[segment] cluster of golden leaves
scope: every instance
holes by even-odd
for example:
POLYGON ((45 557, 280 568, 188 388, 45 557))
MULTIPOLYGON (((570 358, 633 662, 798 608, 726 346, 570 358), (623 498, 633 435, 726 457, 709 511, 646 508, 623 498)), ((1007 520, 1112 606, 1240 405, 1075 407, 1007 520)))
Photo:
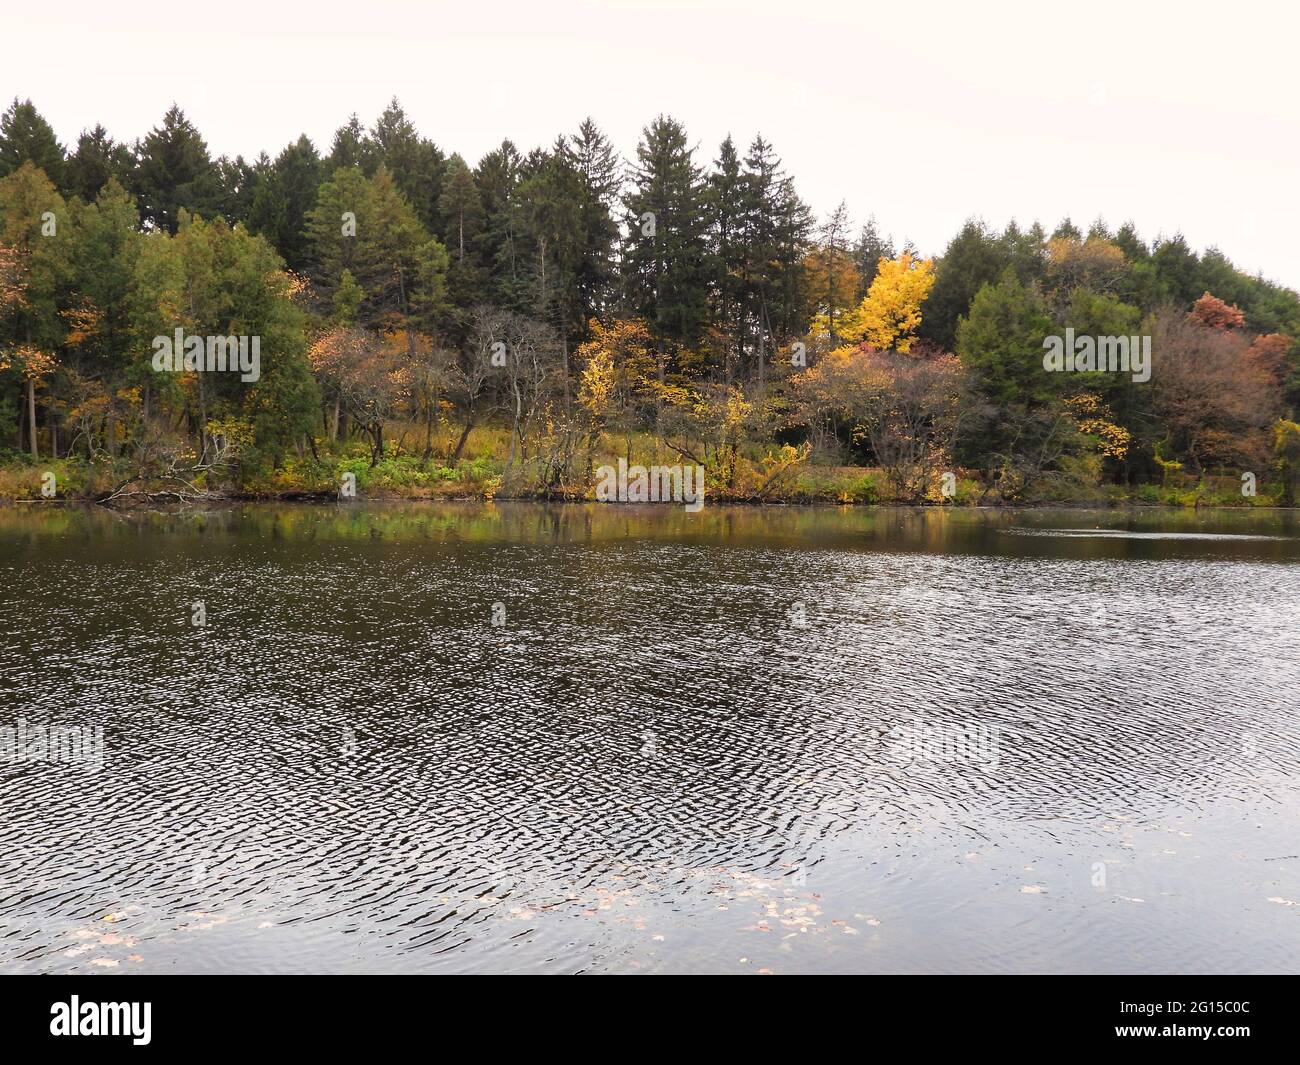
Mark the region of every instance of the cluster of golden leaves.
POLYGON ((1096 437, 1100 454, 1118 460, 1124 459, 1131 445, 1131 433, 1125 428, 1114 423, 1110 411, 1094 393, 1081 393, 1066 400, 1066 405, 1074 415, 1081 432, 1096 437))
POLYGON ((25 379, 32 381, 39 381, 54 371, 58 365, 58 360, 53 354, 29 345, 20 345, 8 350, 0 350, 0 372, 15 369, 22 374, 25 379))
POLYGON ((21 270, 20 258, 18 250, 6 245, 0 244, 0 311, 23 306, 25 302, 25 293, 21 270))
POLYGON ((64 310, 60 313, 67 327, 66 343, 70 346, 78 346, 97 335, 103 321, 103 315, 93 304, 86 300, 80 306, 64 310))
POLYGON ((881 349, 893 349, 905 354, 910 350, 921 321, 920 308, 935 282, 934 260, 916 260, 907 252, 895 259, 880 259, 877 274, 861 304, 846 318, 839 332, 847 339, 881 349))

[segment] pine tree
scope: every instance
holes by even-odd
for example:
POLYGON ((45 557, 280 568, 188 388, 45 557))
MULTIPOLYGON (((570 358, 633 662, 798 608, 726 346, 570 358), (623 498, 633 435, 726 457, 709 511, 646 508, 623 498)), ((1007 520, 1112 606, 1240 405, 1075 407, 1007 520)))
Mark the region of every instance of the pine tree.
POLYGON ((659 352, 661 376, 668 358, 679 348, 696 345, 707 319, 706 218, 702 172, 693 161, 694 151, 680 122, 662 115, 644 129, 631 175, 632 188, 624 200, 628 228, 623 250, 625 297, 629 311, 647 321, 659 352))
POLYGON ((366 135, 357 115, 353 113, 346 124, 338 129, 334 136, 330 155, 326 158, 326 171, 332 175, 337 169, 356 167, 364 171, 367 160, 368 148, 366 141, 366 135))
POLYGON ((307 262, 307 243, 305 224, 307 212, 314 206, 323 176, 324 165, 310 139, 305 134, 281 151, 273 163, 260 167, 260 177, 248 214, 248 222, 251 229, 266 236, 277 249, 290 269, 303 270, 307 262))
POLYGON ((612 302, 616 280, 615 250, 619 235, 614 215, 622 182, 622 166, 612 144, 589 116, 569 139, 567 147, 570 165, 579 177, 581 192, 578 211, 579 239, 573 279, 579 340, 587 338, 589 320, 603 315, 612 302))
POLYGON ((223 217, 232 224, 246 221, 254 199, 260 175, 257 167, 248 163, 240 154, 233 159, 223 156, 214 163, 220 187, 218 211, 223 217))
POLYGON ((424 226, 432 233, 443 233, 445 225, 439 206, 447 162, 443 154, 432 142, 420 137, 395 96, 370 131, 361 165, 369 177, 373 176, 380 166, 386 167, 424 226))
POLYGON ((1051 375, 1045 372, 1042 364, 1043 340, 1052 330, 1052 323, 1041 298, 1033 288, 1024 286, 1008 268, 996 284, 984 284, 971 303, 969 315, 959 321, 957 329, 957 353, 971 374, 976 387, 996 409, 1045 401, 1057 391, 1051 375))
POLYGON ((843 275, 849 269, 847 244, 850 221, 846 202, 842 200, 821 227, 821 245, 823 264, 826 274, 825 282, 827 325, 831 344, 838 345, 837 320, 838 304, 836 271, 843 275))
POLYGON ((0 178, 10 174, 29 161, 42 170, 57 186, 62 184, 64 177, 65 154, 50 125, 38 112, 30 99, 20 102, 16 96, 11 105, 0 118, 0 178))
POLYGON ((859 274, 859 289, 855 297, 859 302, 864 298, 878 270, 878 264, 881 259, 892 259, 896 257, 892 239, 880 235, 874 214, 862 227, 854 249, 854 256, 859 274))
POLYGON ((178 106, 174 104, 164 115, 162 124, 151 131, 136 148, 135 190, 142 218, 147 225, 174 234, 177 230, 181 208, 210 219, 220 212, 222 193, 220 177, 209 156, 206 144, 178 106))
MULTIPOLYGON (((529 312, 535 317, 548 323, 567 340, 582 327, 577 281, 582 245, 580 208, 583 191, 581 176, 574 167, 563 138, 558 138, 551 151, 533 153, 525 163, 526 176, 521 183, 520 192, 528 251, 524 261, 529 275, 529 312)), ((566 361, 563 382, 567 401, 569 378, 566 361)))
POLYGON ((996 283, 1011 261, 1008 247, 978 219, 969 219, 949 243, 937 266, 935 283, 922 308, 921 336, 947 351, 951 351, 956 341, 958 320, 970 311, 972 300, 984 285, 996 283))
POLYGON ((711 294, 714 305, 713 322, 722 332, 725 347, 723 377, 730 384, 743 357, 745 332, 743 311, 744 277, 747 261, 745 238, 746 213, 748 208, 748 182, 741 169, 741 160, 729 134, 722 143, 712 172, 708 178, 705 199, 709 237, 709 256, 708 267, 711 294))
POLYGON ((523 210, 519 193, 522 160, 513 143, 506 139, 499 147, 487 153, 476 167, 475 178, 483 210, 483 225, 478 236, 478 256, 488 273, 487 294, 491 302, 514 311, 524 311, 526 304, 525 268, 521 260, 523 249, 523 210))
POLYGON ((308 212, 305 227, 309 270, 326 305, 332 305, 348 274, 365 295, 356 312, 356 321, 365 326, 407 330, 430 325, 444 310, 448 257, 441 243, 430 236, 384 166, 370 180, 357 168, 341 169, 321 185, 315 206, 308 212))
POLYGON ((453 154, 446 167, 439 204, 439 214, 444 219, 443 242, 450 255, 448 282, 449 294, 453 303, 465 309, 481 299, 485 275, 478 256, 479 241, 484 221, 483 205, 475 179, 468 166, 458 154, 453 154))
POLYGON ((813 217, 795 191, 792 180, 783 172, 779 156, 761 136, 754 137, 743 163, 747 187, 747 203, 743 231, 746 248, 743 287, 745 330, 755 338, 750 355, 759 389, 764 386, 768 363, 780 343, 806 328, 809 304, 803 265, 812 233, 813 217))
POLYGON ((132 182, 133 157, 128 146, 115 143, 102 125, 96 125, 92 130, 81 132, 76 149, 68 159, 65 169, 63 192, 69 196, 77 196, 87 203, 93 202, 112 178, 125 188, 132 182))

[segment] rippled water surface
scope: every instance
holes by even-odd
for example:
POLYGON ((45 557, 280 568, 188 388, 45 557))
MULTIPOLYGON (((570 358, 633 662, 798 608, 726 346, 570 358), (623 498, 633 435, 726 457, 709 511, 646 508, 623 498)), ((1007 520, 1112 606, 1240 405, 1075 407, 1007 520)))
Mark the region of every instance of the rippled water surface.
POLYGON ((0 728, 103 728, 103 764, 7 754, 0 768, 0 972, 525 971, 1235 972, 1300 970, 1300 525, 1294 515, 773 509, 423 505, 349 508, 262 506, 186 515, 0 509, 0 728))

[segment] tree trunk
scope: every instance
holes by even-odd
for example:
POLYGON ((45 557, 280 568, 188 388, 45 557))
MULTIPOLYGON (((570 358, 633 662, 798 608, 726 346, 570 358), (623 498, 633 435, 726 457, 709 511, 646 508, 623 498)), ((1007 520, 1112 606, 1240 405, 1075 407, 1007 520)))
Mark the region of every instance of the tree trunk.
POLYGON ((421 462, 421 469, 427 464, 432 454, 433 446, 433 432, 436 397, 431 396, 427 406, 426 421, 426 431, 425 440, 421 462))
POLYGON ((454 450, 450 458, 449 465, 454 466, 461 456, 462 451, 473 428, 476 420, 472 417, 467 420, 454 450))
POLYGON ((28 418, 30 449, 33 460, 39 460, 38 443, 36 421, 36 411, 34 379, 29 376, 27 384, 28 418))

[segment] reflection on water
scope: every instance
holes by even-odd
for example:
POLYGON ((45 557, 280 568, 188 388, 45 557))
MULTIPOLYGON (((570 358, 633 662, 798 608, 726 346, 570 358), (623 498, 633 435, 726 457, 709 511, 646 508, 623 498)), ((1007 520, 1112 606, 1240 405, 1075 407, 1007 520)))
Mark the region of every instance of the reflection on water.
POLYGON ((1300 654, 1300 529, 1294 515, 705 508, 503 506, 243 507, 195 515, 0 510, 0 725, 103 727, 104 767, 47 759, 0 762, 0 970, 21 972, 280 971, 1289 971, 1300 956, 1300 654))

